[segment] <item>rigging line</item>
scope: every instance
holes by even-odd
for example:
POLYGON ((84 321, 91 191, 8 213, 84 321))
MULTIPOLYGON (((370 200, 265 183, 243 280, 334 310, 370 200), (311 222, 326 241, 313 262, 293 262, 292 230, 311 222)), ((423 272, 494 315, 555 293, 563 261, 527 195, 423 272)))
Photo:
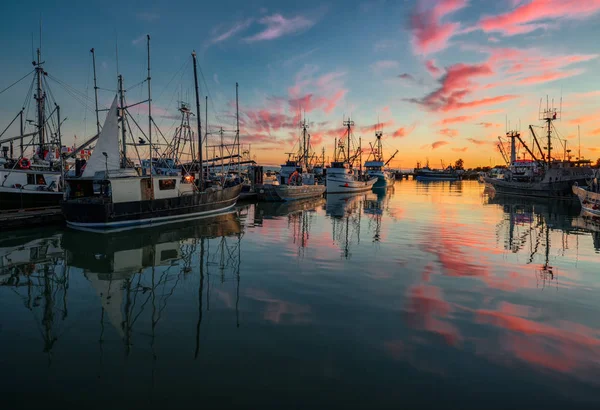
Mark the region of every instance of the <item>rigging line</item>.
POLYGON ((4 89, 0 91, 0 94, 4 93, 6 91, 11 88, 30 75, 34 72, 36 71, 34 70, 33 70, 21 78, 4 89))
POLYGON ((74 93, 78 95, 82 98, 84 99, 88 99, 90 103, 94 102, 94 100, 89 97, 88 98, 85 94, 74 87, 56 77, 52 75, 48 74, 47 77, 54 81, 61 86, 72 91, 74 93))
POLYGON ((134 89, 139 86, 143 85, 147 80, 147 78, 143 80, 124 90, 126 92, 134 89))
MULTIPOLYGON (((169 85, 170 85, 177 75, 181 72, 181 75, 179 80, 179 84, 181 84, 183 80, 183 76, 185 73, 187 68, 190 63, 191 59, 186 59, 186 60, 180 69, 175 73, 171 79, 163 89, 163 90, 158 96, 157 100, 161 98, 161 97, 164 93, 169 85)), ((177 91, 176 89, 175 89, 168 104, 168 107, 170 107, 177 91)), ((165 118, 161 118, 159 122, 161 126, 164 119, 165 118)), ((172 125, 170 129, 172 129, 174 125, 172 125)))

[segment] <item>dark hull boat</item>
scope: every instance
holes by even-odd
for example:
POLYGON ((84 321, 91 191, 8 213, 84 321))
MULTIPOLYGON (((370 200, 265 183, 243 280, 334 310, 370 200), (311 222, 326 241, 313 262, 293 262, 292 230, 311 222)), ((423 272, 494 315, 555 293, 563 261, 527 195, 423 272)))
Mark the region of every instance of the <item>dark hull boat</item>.
POLYGON ((54 191, 26 191, 19 188, 4 188, 0 190, 0 210, 11 210, 54 207, 58 207, 63 197, 63 193, 54 191))
MULTIPOLYGON (((69 227, 86 230, 116 230, 169 223, 180 220, 211 216, 228 211, 235 206, 242 189, 242 182, 240 178, 211 181, 204 181, 202 150, 198 150, 198 165, 195 172, 181 165, 181 170, 174 165, 170 169, 157 168, 153 165, 161 162, 153 158, 141 162, 143 168, 137 170, 125 167, 125 153, 119 151, 119 137, 117 97, 115 97, 99 136, 98 141, 81 177, 67 180, 66 199, 62 204, 62 211, 69 227)), ((200 112, 199 106, 196 64, 196 56, 193 52, 194 76, 196 83, 196 109, 200 112)), ((198 121, 198 136, 202 135, 198 121)), ((152 147, 150 131, 148 144, 152 147)), ((189 116, 189 111, 185 110, 184 115, 189 116)), ((202 144, 201 137, 198 142, 200 148, 202 144)))
POLYGON ((556 109, 547 107, 541 114, 540 118, 546 123, 546 147, 544 152, 531 124, 530 128, 538 152, 534 153, 523 140, 519 132, 510 132, 506 135, 511 139, 510 160, 510 166, 504 173, 503 178, 497 178, 483 177, 484 182, 492 186, 497 193, 504 194, 533 197, 552 198, 573 197, 573 185, 586 185, 587 180, 593 178, 594 173, 589 160, 570 161, 570 157, 559 160, 552 157, 552 137, 553 127, 552 122, 558 118, 559 113, 556 109), (516 144, 518 140, 532 158, 530 160, 516 159, 516 144))
POLYGON ((62 209, 69 226, 77 228, 107 229, 131 227, 142 225, 154 225, 177 220, 210 216, 227 211, 234 207, 240 194, 242 185, 238 184, 231 187, 221 188, 208 188, 204 192, 170 198, 116 203, 104 198, 85 198, 66 201, 62 205, 62 209))
POLYGON ((592 177, 593 173, 591 169, 587 167, 570 167, 566 168, 552 168, 546 171, 543 179, 538 181, 534 180, 530 181, 515 181, 503 179, 484 177, 484 181, 492 186, 497 192, 502 194, 523 196, 549 198, 564 197, 573 197, 572 187, 577 184, 585 186, 588 179, 592 177))

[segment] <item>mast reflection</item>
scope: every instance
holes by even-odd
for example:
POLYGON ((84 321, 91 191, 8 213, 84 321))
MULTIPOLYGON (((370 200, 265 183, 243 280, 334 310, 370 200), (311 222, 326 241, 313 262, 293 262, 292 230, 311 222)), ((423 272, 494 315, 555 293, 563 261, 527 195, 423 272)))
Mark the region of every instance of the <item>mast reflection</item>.
MULTIPOLYGON (((558 285, 558 270, 550 264, 550 254, 552 246, 552 238, 557 236, 550 233, 555 232, 560 234, 560 251, 563 255, 565 250, 571 247, 571 237, 579 233, 573 226, 571 221, 578 217, 577 208, 577 203, 569 201, 558 201, 497 195, 492 190, 488 195, 488 203, 502 206, 505 215, 503 219, 498 225, 497 238, 504 237, 504 249, 513 253, 528 252, 527 264, 533 264, 536 255, 542 256, 544 262, 535 269, 538 286, 542 288, 551 283, 558 285)), ((575 239, 574 247, 578 248, 578 241, 575 239)))

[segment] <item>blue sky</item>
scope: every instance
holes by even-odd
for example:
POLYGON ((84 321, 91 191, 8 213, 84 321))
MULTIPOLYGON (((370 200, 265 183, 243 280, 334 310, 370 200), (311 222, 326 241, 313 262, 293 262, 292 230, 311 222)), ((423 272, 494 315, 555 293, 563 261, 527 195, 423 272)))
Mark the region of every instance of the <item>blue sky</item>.
MULTIPOLYGON (((32 34, 35 48, 39 45, 39 22, 41 16, 46 71, 93 99, 90 47, 96 50, 99 87, 115 91, 117 68, 115 45, 119 48, 119 67, 127 88, 145 79, 146 59, 144 35, 151 34, 153 94, 156 118, 165 133, 174 123, 163 116, 176 114, 176 100, 192 95, 191 50, 196 49, 208 89, 202 84, 202 94, 210 93, 209 122, 231 128, 235 81, 239 82, 243 137, 253 145, 253 153, 263 162, 278 163, 298 135, 298 108, 307 113, 314 142, 331 152, 344 115, 352 115, 357 125, 355 132, 366 140, 373 138, 373 125, 379 120, 383 125, 387 150, 401 149, 395 165, 410 166, 424 158, 452 160, 461 155, 472 166, 501 158, 494 148, 496 136, 504 133, 506 119, 525 128, 536 120, 540 97, 564 98, 563 121, 556 126, 570 139, 580 123, 587 156, 596 155, 600 123, 594 116, 599 113, 598 49, 600 0, 503 0, 492 2, 473 0, 445 0, 395 1, 375 0, 289 3, 271 1, 169 2, 59 2, 59 6, 38 1, 5 6, 3 24, 0 28, 0 58, 1 90, 31 70, 32 34)), ((56 85, 49 82, 67 120, 63 129, 68 143, 73 135, 91 135, 94 128, 93 114, 56 85)), ((29 87, 28 79, 0 95, 0 126, 7 124, 20 108, 29 87)), ((140 87, 128 91, 129 103, 146 97, 145 90, 140 87)), ((114 93, 101 90, 100 104, 109 105, 114 93)))

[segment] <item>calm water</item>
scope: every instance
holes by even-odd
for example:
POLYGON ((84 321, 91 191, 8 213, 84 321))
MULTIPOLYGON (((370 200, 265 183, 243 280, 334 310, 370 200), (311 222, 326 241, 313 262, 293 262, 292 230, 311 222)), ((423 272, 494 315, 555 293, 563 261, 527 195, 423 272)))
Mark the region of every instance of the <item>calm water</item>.
POLYGON ((242 205, 236 213, 208 220, 106 236, 58 229, 3 233, 0 240, 0 375, 3 409, 60 405, 64 408, 177 408, 183 405, 197 407, 298 408, 343 406, 349 408, 417 408, 443 405, 458 408, 597 408, 600 404, 600 225, 581 217, 576 204, 489 197, 478 182, 426 183, 399 180, 389 192, 284 204, 242 205))

